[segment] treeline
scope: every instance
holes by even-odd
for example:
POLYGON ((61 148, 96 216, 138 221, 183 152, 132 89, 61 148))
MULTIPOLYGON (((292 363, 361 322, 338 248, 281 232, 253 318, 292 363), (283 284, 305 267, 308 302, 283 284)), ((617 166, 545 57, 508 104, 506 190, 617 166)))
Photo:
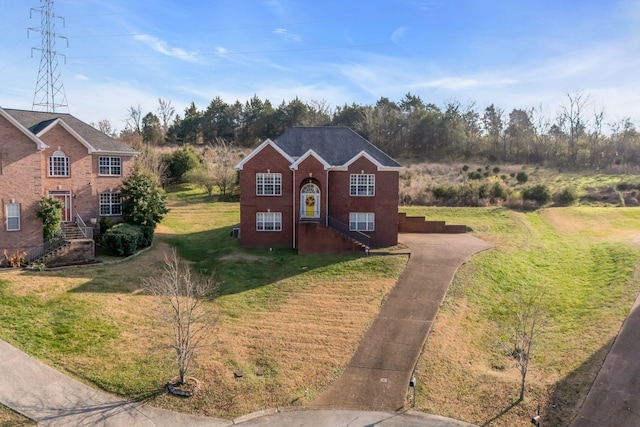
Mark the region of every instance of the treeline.
MULTIPOLYGON (((157 111, 144 114, 139 106, 129 108, 125 129, 118 136, 129 143, 139 139, 150 145, 176 144, 183 145, 215 144, 220 140, 239 147, 252 148, 267 138, 274 138, 292 126, 348 126, 396 158, 423 161, 458 160, 478 160, 508 163, 543 164, 550 166, 604 170, 620 170, 640 164, 640 137, 634 123, 628 118, 612 122, 606 121, 603 111, 594 108, 589 96, 582 93, 568 94, 555 114, 548 114, 541 108, 523 109, 515 108, 508 113, 494 104, 480 110, 473 102, 463 105, 456 101, 446 102, 441 108, 409 93, 397 103, 382 97, 373 105, 347 104, 333 108, 324 101, 305 102, 297 98, 274 107, 269 100, 263 100, 255 96, 244 103, 237 101, 230 105, 217 96, 205 110, 200 110, 192 103, 182 115, 176 114, 170 102, 159 100, 157 111)), ((97 127, 109 134, 110 124, 103 120, 97 127)))

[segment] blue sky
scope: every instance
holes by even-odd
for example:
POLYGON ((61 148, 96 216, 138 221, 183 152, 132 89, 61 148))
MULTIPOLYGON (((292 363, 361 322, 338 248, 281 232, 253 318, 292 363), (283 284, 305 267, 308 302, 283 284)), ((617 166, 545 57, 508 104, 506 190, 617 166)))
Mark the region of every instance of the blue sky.
MULTIPOLYGON (((191 101, 203 110, 216 95, 230 103, 256 96, 276 104, 298 97, 304 101, 323 100, 333 107, 347 103, 373 104, 382 96, 398 102, 408 91, 439 106, 454 99, 464 105, 474 101, 479 111, 492 103, 506 111, 541 106, 553 117, 568 93, 583 92, 591 97, 590 111, 603 108, 609 123, 629 116, 636 122, 640 108, 640 2, 633 0, 367 0, 173 0, 55 0, 55 13, 65 20, 56 19, 56 31, 69 40, 57 39, 57 50, 67 57, 58 59, 70 112, 88 123, 108 118, 116 129, 122 129, 128 107, 140 105, 144 113, 157 110, 158 98, 170 100, 180 114, 191 101)), ((39 56, 40 34, 26 29, 41 26, 37 12, 30 20, 30 8, 41 5, 37 0, 0 0, 0 68, 3 79, 0 88, 0 107, 31 109, 39 65, 39 56)))

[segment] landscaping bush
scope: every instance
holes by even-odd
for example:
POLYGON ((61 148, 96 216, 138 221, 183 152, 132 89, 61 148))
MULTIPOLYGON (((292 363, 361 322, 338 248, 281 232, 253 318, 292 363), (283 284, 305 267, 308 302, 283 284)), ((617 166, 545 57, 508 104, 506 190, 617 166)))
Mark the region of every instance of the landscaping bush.
POLYGON ((142 236, 140 242, 139 241, 138 246, 143 247, 148 247, 152 245, 154 234, 154 226, 144 225, 140 225, 142 226, 136 226, 140 229, 142 236))
POLYGON ((469 173, 468 174, 468 178, 471 180, 478 180, 482 179, 482 173, 478 171, 473 171, 469 173))
POLYGON ((492 171, 493 171, 493 173, 497 175, 500 171, 501 170, 500 168, 496 166, 497 167, 494 167, 492 171))
POLYGON ((494 202, 498 200, 506 201, 507 200, 509 195, 508 190, 508 189, 504 187, 501 183, 497 182, 495 182, 491 188, 490 193, 490 197, 494 202))
POLYGON ((619 191, 627 191, 636 189, 640 189, 640 185, 627 182, 622 182, 616 185, 616 189, 619 191))
POLYGON ((202 159, 199 153, 195 149, 195 148, 189 145, 186 145, 181 148, 168 155, 164 159, 168 166, 169 178, 177 182, 181 182, 185 174, 190 170, 198 166, 202 163, 202 159))
POLYGON ((108 229, 102 237, 101 243, 111 254, 119 256, 129 256, 133 254, 140 245, 141 247, 144 240, 143 232, 141 227, 125 223, 121 223, 108 229))
POLYGON ((518 172, 516 176, 516 179, 519 184, 523 184, 527 182, 528 180, 528 176, 526 172, 522 171, 520 172, 518 172))
POLYGON ((542 184, 538 184, 527 188, 522 191, 522 199, 525 201, 533 201, 537 203, 542 206, 548 203, 551 199, 551 193, 549 189, 546 185, 542 184))
POLYGON ((432 189, 433 196, 438 200, 441 200, 445 202, 448 202, 456 198, 458 195, 456 188, 446 185, 441 186, 437 186, 432 189))
POLYGON ((569 206, 575 204, 578 199, 578 195, 574 189, 570 187, 565 187, 563 190, 555 194, 553 198, 556 204, 562 206, 569 206))

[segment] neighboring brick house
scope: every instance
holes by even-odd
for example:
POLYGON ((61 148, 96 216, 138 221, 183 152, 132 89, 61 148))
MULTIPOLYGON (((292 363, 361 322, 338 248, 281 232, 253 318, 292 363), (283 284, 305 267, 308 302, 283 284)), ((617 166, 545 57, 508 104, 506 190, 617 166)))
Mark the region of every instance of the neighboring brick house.
POLYGON ((81 218, 86 224, 99 220, 101 216, 121 217, 121 206, 119 187, 132 168, 136 151, 95 129, 91 126, 68 114, 29 111, 0 108, 0 218, 3 224, 0 228, 0 262, 5 249, 10 254, 20 251, 29 251, 43 246, 43 232, 42 221, 35 216, 41 196, 51 196, 63 202, 63 221, 72 223, 81 218))
POLYGON ((398 237, 398 182, 401 165, 348 127, 293 127, 274 140, 267 139, 236 166, 240 171, 240 207, 241 211, 240 244, 247 248, 296 248, 300 254, 341 252, 396 245, 398 237))

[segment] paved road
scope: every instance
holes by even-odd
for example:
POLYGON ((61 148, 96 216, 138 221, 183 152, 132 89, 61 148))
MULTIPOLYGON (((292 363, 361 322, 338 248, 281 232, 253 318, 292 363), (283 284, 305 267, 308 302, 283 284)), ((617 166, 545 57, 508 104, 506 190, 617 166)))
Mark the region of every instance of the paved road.
POLYGON ((411 254, 408 264, 388 297, 375 321, 363 338, 356 352, 343 373, 330 388, 309 406, 318 408, 344 408, 377 411, 396 411, 404 407, 410 379, 436 315, 457 269, 474 254, 490 247, 487 243, 468 234, 401 234, 398 239, 410 248, 411 254))
POLYGON ((398 426, 452 427, 471 425, 460 421, 410 411, 402 414, 389 412, 403 406, 410 375, 450 282, 459 265, 476 252, 488 248, 486 243, 467 235, 401 235, 401 240, 410 246, 412 253, 409 263, 373 325, 345 372, 325 396, 321 396, 327 406, 341 410, 316 410, 272 411, 248 415, 234 420, 227 420, 176 413, 121 399, 95 389, 58 372, 0 339, 0 403, 36 421, 39 426, 54 427, 79 426, 130 427, 173 427, 177 426, 218 427, 233 425, 254 426, 325 426, 348 425, 353 427, 374 425, 391 427, 398 426), (343 410, 354 408, 367 410, 343 410))
POLYGON ((640 294, 625 322, 592 386, 578 415, 571 424, 572 427, 640 427, 640 294))

